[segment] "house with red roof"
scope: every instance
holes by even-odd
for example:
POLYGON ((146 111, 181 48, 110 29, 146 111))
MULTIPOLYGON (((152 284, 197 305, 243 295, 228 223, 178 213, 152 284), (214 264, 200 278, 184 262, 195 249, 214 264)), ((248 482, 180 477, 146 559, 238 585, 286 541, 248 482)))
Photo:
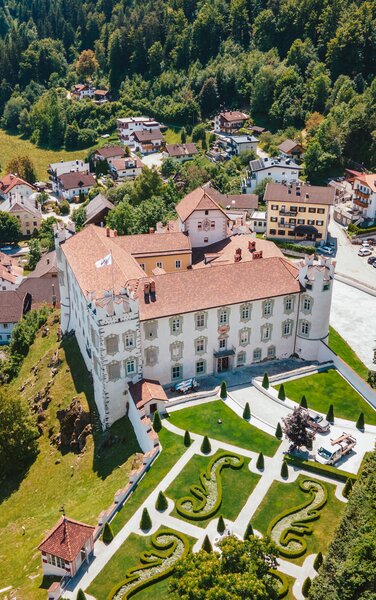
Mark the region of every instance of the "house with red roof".
POLYGON ((215 117, 214 122, 214 128, 216 132, 230 133, 238 130, 242 128, 249 117, 249 115, 241 111, 224 111, 215 117))
POLYGON ((3 198, 4 200, 8 200, 17 196, 21 199, 25 199, 29 198, 32 193, 36 191, 35 187, 21 178, 15 174, 9 173, 0 178, 0 198, 3 198))
POLYGON ((192 247, 202 247, 214 243, 223 239, 227 236, 228 223, 229 219, 225 211, 217 201, 217 195, 216 191, 208 187, 199 187, 188 194, 182 199, 176 207, 179 223, 179 227, 180 231, 187 233, 191 241, 192 247))
POLYGON ((58 521, 55 526, 51 529, 38 547, 41 553, 43 574, 49 576, 65 576, 74 577, 80 568, 84 563, 88 563, 93 554, 94 544, 94 527, 78 521, 62 516, 58 521))
POLYGON ((367 174, 363 173, 355 176, 353 186, 354 195, 353 202, 353 208, 362 219, 376 221, 376 174, 367 174))

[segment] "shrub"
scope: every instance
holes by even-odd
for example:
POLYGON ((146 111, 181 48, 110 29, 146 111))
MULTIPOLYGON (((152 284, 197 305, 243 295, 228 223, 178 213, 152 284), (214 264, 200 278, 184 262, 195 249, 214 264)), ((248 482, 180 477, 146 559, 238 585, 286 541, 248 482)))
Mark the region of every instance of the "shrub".
POLYGON ((190 434, 188 430, 186 430, 184 436, 184 444, 187 448, 188 447, 191 445, 191 439, 190 434))
POLYGON ((76 600, 86 600, 86 596, 83 590, 80 588, 78 591, 76 598, 76 600))
POLYGON ((208 536, 209 535, 205 535, 204 542, 203 540, 202 548, 205 552, 210 553, 213 551, 212 545, 208 536))
POLYGON ((278 422, 275 433, 275 435, 278 439, 282 439, 282 431, 281 424, 278 422))
POLYGON ((140 528, 142 531, 146 531, 150 530, 152 526, 152 522, 148 511, 147 508, 143 508, 142 516, 140 522, 140 528))
POLYGON ((263 378, 262 385, 265 388, 263 389, 268 389, 269 387, 269 380, 268 375, 265 371, 263 378))
POLYGON ((323 562, 323 556, 321 551, 319 551, 314 561, 313 566, 316 572, 318 572, 318 571, 321 566, 323 562))
POLYGON ((286 461, 284 460, 283 460, 281 468, 281 477, 285 479, 289 478, 288 477, 288 466, 286 461))
POLYGON ((365 413, 361 412, 356 423, 356 428, 362 431, 363 431, 365 427, 365 423, 364 414, 365 413))
POLYGON ((112 541, 114 536, 113 533, 111 526, 108 522, 106 522, 103 529, 102 538, 103 543, 107 545, 112 541))
POLYGON ((167 499, 165 495, 162 491, 160 491, 157 498, 156 505, 155 505, 157 510, 160 512, 161 512, 165 511, 168 507, 168 503, 167 499))
POLYGON ((256 464, 257 469, 262 470, 264 469, 264 457, 262 451, 258 456, 256 464))
POLYGON ((348 478, 343 489, 342 495, 346 498, 348 498, 352 490, 352 486, 353 486, 352 480, 348 478))
POLYGON ((162 428, 162 424, 159 412, 157 410, 154 414, 153 419, 153 427, 154 431, 158 433, 162 428))
POLYGON ((279 387, 278 398, 279 399, 283 401, 284 401, 286 397, 285 393, 284 384, 281 384, 280 389, 279 387))
POLYGON ((334 423, 334 408, 333 404, 330 404, 326 417, 327 421, 332 424, 334 423))
POLYGON ((225 381, 222 381, 220 391, 220 396, 223 400, 224 399, 227 397, 227 386, 225 381))
POLYGON ((308 598, 309 594, 309 592, 312 583, 310 578, 308 577, 304 580, 302 588, 302 593, 305 598, 308 598))
POLYGON ((305 395, 303 395, 300 402, 300 406, 307 409, 308 407, 308 405, 305 395))
POLYGON ((211 451, 211 445, 209 439, 207 435, 205 435, 203 441, 201 445, 201 452, 204 454, 209 454, 211 451))
POLYGON ((70 209, 70 205, 68 201, 62 201, 59 205, 58 207, 61 215, 69 215, 70 209))
POLYGON ((305 460, 290 454, 288 454, 285 459, 289 465, 290 464, 295 465, 302 469, 323 475, 325 477, 331 477, 336 480, 343 482, 346 482, 347 478, 351 479, 353 482, 357 480, 357 476, 353 474, 339 469, 330 465, 325 465, 311 461, 305 460))
POLYGON ((244 540, 250 539, 249 538, 249 537, 254 535, 253 528, 251 522, 252 521, 249 521, 246 528, 244 535, 244 540))
POLYGON ((226 526, 222 515, 221 514, 218 520, 217 529, 218 533, 222 534, 225 530, 226 526))
POLYGON ((306 448, 308 450, 312 450, 313 446, 313 441, 311 437, 307 439, 306 448))
POLYGON ((248 421, 249 421, 251 417, 251 413, 249 403, 247 402, 244 408, 243 414, 243 418, 248 421))

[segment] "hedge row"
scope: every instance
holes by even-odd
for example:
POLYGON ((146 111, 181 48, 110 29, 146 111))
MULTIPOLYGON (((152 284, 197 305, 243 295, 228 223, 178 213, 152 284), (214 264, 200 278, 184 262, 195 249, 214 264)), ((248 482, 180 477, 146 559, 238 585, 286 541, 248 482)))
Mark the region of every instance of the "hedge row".
POLYGON ((281 600, 288 594, 289 588, 289 582, 285 574, 281 572, 279 572, 271 568, 270 573, 274 578, 279 580, 281 584, 281 585, 278 591, 278 598, 281 600))
POLYGON ((315 254, 317 250, 314 246, 302 246, 302 245, 285 242, 281 242, 272 240, 278 245, 278 246, 287 250, 292 250, 300 253, 307 254, 315 254))
MULTIPOLYGON (((184 543, 184 550, 181 559, 185 559, 190 550, 190 545, 187 537, 181 533, 166 529, 162 529, 151 536, 152 554, 157 556, 161 559, 158 561, 150 561, 150 552, 141 552, 140 557, 140 563, 142 564, 127 570, 125 579, 112 588, 107 597, 107 600, 112 600, 122 587, 127 584, 137 580, 137 576, 135 572, 157 566, 162 563, 162 559, 167 557, 174 552, 177 545, 177 539, 169 541, 171 542, 163 543, 158 541, 159 536, 164 535, 174 536, 184 543)), ((123 600, 130 598, 140 591, 170 576, 174 569, 175 565, 173 563, 171 566, 157 574, 147 579, 142 580, 139 584, 132 588, 123 596, 123 600)))
POLYGON ((304 484, 309 482, 322 484, 324 492, 324 499, 315 507, 308 511, 307 517, 304 518, 304 521, 292 521, 289 527, 282 533, 280 541, 277 544, 280 555, 287 558, 297 558, 305 554, 307 547, 307 543, 303 536, 310 535, 313 531, 313 527, 307 523, 316 520, 320 517, 319 512, 327 502, 327 489, 324 483, 318 482, 306 478, 301 481, 299 485, 302 491, 310 496, 308 500, 302 504, 285 510, 274 518, 269 524, 267 534, 270 538, 273 529, 277 523, 287 516, 292 515, 310 506, 315 498, 314 492, 310 489, 305 489, 304 484), (293 541, 301 544, 300 550, 289 550, 286 546, 293 541))
POLYGON ((349 479, 356 481, 357 479, 357 475, 338 469, 331 465, 325 465, 318 463, 302 459, 294 456, 290 454, 286 454, 285 460, 290 464, 314 473, 317 473, 337 480, 345 483, 349 479))
POLYGON ((191 485, 190 490, 191 496, 185 496, 176 501, 176 509, 179 514, 185 518, 191 520, 203 520, 215 515, 221 505, 222 499, 222 487, 221 472, 223 468, 227 468, 240 469, 244 463, 244 458, 234 453, 223 451, 212 457, 205 470, 201 470, 199 474, 201 486, 197 485, 191 485), (210 475, 213 464, 222 458, 227 458, 229 461, 221 463, 216 469, 217 487, 217 499, 211 510, 207 512, 203 512, 206 504, 207 490, 206 481, 210 479, 210 475), (186 502, 192 503, 192 512, 188 511, 182 505, 186 502), (229 460, 232 458, 238 459, 238 463, 234 464, 229 460))
POLYGON ((351 223, 348 227, 348 232, 351 233, 355 233, 356 235, 360 234, 375 233, 376 231, 376 226, 374 226, 367 228, 362 228, 351 223))

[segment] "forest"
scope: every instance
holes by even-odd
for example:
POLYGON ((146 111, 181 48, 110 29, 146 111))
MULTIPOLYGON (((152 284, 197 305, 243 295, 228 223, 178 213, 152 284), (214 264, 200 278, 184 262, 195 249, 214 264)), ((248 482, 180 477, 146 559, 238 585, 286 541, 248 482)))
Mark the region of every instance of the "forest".
POLYGON ((140 2, 133 0, 50 0, 0 0, 0 111, 2 127, 10 131, 17 131, 41 146, 74 148, 87 147, 95 141, 97 135, 115 127, 115 118, 136 112, 149 114, 166 123, 185 126, 187 131, 200 121, 206 121, 221 108, 242 108, 249 111, 254 120, 274 133, 293 128, 301 133, 307 146, 305 161, 308 174, 312 180, 345 165, 364 164, 368 169, 376 168, 376 2, 356 0, 147 0, 140 2), (100 107, 88 101, 72 102, 66 93, 74 84, 89 79, 99 87, 109 87, 113 101, 100 107))

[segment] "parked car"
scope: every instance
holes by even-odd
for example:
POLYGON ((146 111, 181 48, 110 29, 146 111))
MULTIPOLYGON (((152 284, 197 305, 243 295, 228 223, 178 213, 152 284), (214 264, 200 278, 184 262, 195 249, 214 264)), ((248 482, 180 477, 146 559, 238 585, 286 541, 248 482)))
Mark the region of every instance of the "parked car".
POLYGON ((171 387, 171 391, 176 391, 180 393, 185 394, 188 392, 192 391, 196 391, 198 389, 199 385, 196 379, 195 378, 191 378, 176 384, 172 389, 171 387))
POLYGON ((320 433, 324 433, 329 431, 330 427, 329 422, 323 417, 319 414, 313 411, 307 409, 309 424, 309 428, 316 431, 320 433))
POLYGON ((336 242, 331 240, 326 242, 326 246, 332 248, 336 248, 336 242))
POLYGON ((361 247, 358 253, 359 256, 363 256, 362 257, 371 255, 372 253, 371 249, 365 247, 361 247))
POLYGON ((344 432, 340 437, 334 440, 330 440, 330 446, 328 445, 322 446, 319 448, 315 457, 315 461, 322 464, 333 465, 344 456, 349 453, 353 450, 357 442, 356 438, 344 432))
POLYGON ((318 249, 321 253, 329 255, 333 255, 334 254, 334 250, 328 246, 322 246, 318 249))
POLYGON ((373 239, 366 239, 368 240, 363 240, 362 242, 362 246, 367 246, 365 247, 372 246, 373 246, 375 242, 374 241, 373 239))
POLYGON ((367 261, 369 265, 370 264, 372 265, 374 264, 376 260, 376 256, 372 256, 370 257, 369 257, 367 261))
POLYGON ((376 261, 372 263, 372 265, 375 269, 376 268, 376 261))

